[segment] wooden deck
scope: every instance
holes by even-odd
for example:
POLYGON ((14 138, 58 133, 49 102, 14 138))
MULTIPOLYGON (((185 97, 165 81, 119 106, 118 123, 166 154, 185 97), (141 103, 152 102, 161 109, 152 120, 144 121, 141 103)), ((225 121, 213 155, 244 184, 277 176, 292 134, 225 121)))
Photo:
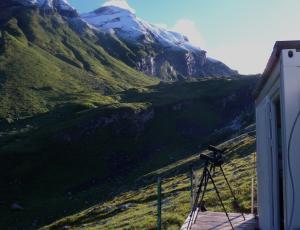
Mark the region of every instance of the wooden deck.
MULTIPOLYGON (((232 229, 225 214, 225 213, 214 212, 210 212, 206 211, 208 212, 199 212, 196 221, 192 226, 192 228, 188 229, 187 229, 189 220, 189 218, 185 221, 184 225, 181 228, 181 230, 231 230, 232 229)), ((233 225, 235 230, 253 230, 257 228, 257 221, 252 214, 245 214, 245 216, 246 220, 244 221, 243 217, 239 214, 234 213, 230 213, 229 216, 233 225)))

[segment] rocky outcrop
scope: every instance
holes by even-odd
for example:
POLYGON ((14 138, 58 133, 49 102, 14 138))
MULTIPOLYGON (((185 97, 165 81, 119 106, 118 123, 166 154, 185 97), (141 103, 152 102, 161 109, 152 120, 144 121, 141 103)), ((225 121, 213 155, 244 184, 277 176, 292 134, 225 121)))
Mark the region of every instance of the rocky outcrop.
POLYGON ((14 204, 11 204, 10 208, 12 209, 10 210, 17 211, 21 211, 25 209, 18 203, 13 203, 14 204))
POLYGON ((124 136, 131 135, 136 137, 140 135, 144 129, 146 123, 154 117, 154 109, 148 109, 140 111, 135 111, 129 108, 122 108, 117 112, 111 113, 105 114, 107 115, 100 114, 89 119, 82 123, 80 123, 76 126, 65 130, 53 136, 54 140, 59 142, 70 143, 82 140, 82 138, 87 138, 95 135, 97 131, 105 128, 110 127, 113 131, 113 136, 124 136))
POLYGON ((221 62, 214 62, 209 60, 206 56, 206 52, 201 50, 192 52, 182 52, 171 50, 164 50, 164 52, 160 52, 157 49, 157 53, 164 53, 153 56, 149 56, 145 57, 141 56, 136 56, 136 66, 132 66, 141 71, 152 76, 157 76, 164 80, 178 80, 185 79, 191 77, 214 77, 233 76, 238 75, 238 72, 231 69, 227 66, 221 62))

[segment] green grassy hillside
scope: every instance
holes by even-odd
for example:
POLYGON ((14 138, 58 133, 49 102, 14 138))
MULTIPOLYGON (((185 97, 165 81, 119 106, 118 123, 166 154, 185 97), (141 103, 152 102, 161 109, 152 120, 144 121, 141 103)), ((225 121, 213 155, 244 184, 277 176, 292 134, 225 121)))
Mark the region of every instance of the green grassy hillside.
MULTIPOLYGON (((138 185, 134 189, 119 195, 112 199, 97 205, 71 216, 66 217, 41 229, 61 229, 65 228, 72 229, 147 229, 156 230, 156 210, 157 188, 154 182, 159 175, 163 178, 162 187, 162 220, 163 229, 178 229, 182 225, 190 210, 190 181, 189 166, 193 165, 197 181, 202 172, 202 163, 197 154, 167 166, 144 176, 138 181, 138 185)), ((220 147, 226 147, 228 150, 225 156, 226 161, 224 167, 226 173, 240 203, 241 207, 244 212, 250 212, 251 206, 251 180, 255 163, 253 156, 255 149, 255 137, 250 136, 246 133, 222 144, 220 147)), ((215 179, 217 186, 221 191, 221 195, 227 209, 232 212, 237 212, 233 205, 230 192, 219 172, 215 173, 215 179)), ((223 211, 220 205, 216 195, 210 184, 205 199, 207 209, 211 211, 223 211)))
MULTIPOLYGON (((1 23, 0 48, 0 118, 20 119, 46 112, 66 102, 72 102, 77 103, 81 95, 91 94, 96 103, 101 104, 105 103, 105 98, 100 96, 110 94, 134 87, 140 87, 158 83, 159 82, 136 71, 108 55, 93 37, 84 36, 80 36, 68 26, 68 22, 63 20, 59 15, 46 15, 42 16, 34 10, 22 8, 15 12, 14 16, 1 23), (100 99, 95 95, 99 95, 100 99)), ((106 99, 111 102, 110 98, 106 99)))

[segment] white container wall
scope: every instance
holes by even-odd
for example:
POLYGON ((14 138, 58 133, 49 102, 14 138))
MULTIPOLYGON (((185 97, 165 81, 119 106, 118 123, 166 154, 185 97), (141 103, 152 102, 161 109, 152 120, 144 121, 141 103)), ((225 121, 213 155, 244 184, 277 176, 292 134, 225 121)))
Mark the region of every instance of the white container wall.
POLYGON ((256 114, 257 136, 257 164, 258 186, 258 211, 260 228, 264 230, 276 229, 300 229, 300 53, 298 49, 300 46, 300 41, 292 41, 290 42, 277 42, 266 70, 256 91, 256 114))

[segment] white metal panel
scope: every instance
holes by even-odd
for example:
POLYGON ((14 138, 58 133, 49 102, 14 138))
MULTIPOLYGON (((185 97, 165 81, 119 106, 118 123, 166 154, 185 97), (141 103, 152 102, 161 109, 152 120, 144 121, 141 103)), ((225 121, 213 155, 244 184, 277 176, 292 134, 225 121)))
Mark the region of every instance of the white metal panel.
POLYGON ((298 116, 300 111, 300 53, 295 50, 292 50, 294 55, 290 58, 288 55, 289 50, 283 50, 281 56, 282 81, 281 83, 282 105, 283 115, 282 119, 283 129, 284 151, 284 168, 286 175, 285 187, 286 199, 285 201, 286 205, 286 223, 287 229, 300 229, 300 121, 298 116))
POLYGON ((275 84, 277 83, 279 78, 280 78, 280 72, 281 70, 280 65, 280 61, 275 67, 271 75, 266 83, 264 87, 261 91, 258 97, 257 99, 256 97, 256 103, 258 103, 262 100, 264 100, 266 96, 270 96, 273 92, 271 92, 274 87, 274 83, 275 84))
POLYGON ((278 191, 276 190, 278 186, 278 167, 276 161, 277 156, 275 138, 276 131, 274 117, 275 117, 274 110, 273 100, 279 96, 280 88, 280 65, 278 64, 274 69, 268 81, 265 85, 256 101, 256 118, 257 140, 257 147, 258 189, 259 223, 261 229, 272 230, 279 230, 279 222, 278 218, 279 208, 277 200, 278 200, 278 191))
POLYGON ((285 220, 285 228, 290 230, 295 229, 300 229, 300 52, 293 50, 282 50, 280 60, 275 67, 269 78, 256 101, 257 133, 257 158, 259 217, 260 229, 278 229, 278 214, 277 210, 279 207, 277 202, 279 198, 277 190, 279 185, 276 158, 276 143, 272 140, 272 136, 275 132, 275 123, 269 119, 274 112, 269 108, 270 104, 274 98, 274 92, 278 92, 280 86, 280 92, 282 120, 283 157, 284 193, 284 209, 280 212, 284 212, 285 220), (289 51, 293 51, 293 56, 289 55, 289 51))
POLYGON ((272 187, 270 178, 272 178, 271 161, 270 157, 271 155, 270 151, 269 138, 268 106, 269 104, 267 98, 266 98, 256 105, 256 118, 257 140, 257 163, 258 185, 258 205, 259 223, 260 229, 264 230, 268 230, 272 229, 272 195, 272 187))
POLYGON ((280 206, 280 202, 279 202, 281 198, 280 196, 279 187, 283 185, 279 183, 279 178, 280 174, 279 170, 278 151, 278 141, 280 141, 278 138, 277 121, 278 117, 277 117, 275 104, 278 99, 279 99, 280 95, 280 84, 279 78, 278 80, 270 92, 270 109, 269 113, 270 117, 270 125, 269 127, 271 134, 270 140, 272 164, 272 178, 269 179, 272 180, 272 200, 273 214, 272 212, 273 218, 273 229, 276 230, 281 230, 280 227, 280 212, 281 214, 280 206))

